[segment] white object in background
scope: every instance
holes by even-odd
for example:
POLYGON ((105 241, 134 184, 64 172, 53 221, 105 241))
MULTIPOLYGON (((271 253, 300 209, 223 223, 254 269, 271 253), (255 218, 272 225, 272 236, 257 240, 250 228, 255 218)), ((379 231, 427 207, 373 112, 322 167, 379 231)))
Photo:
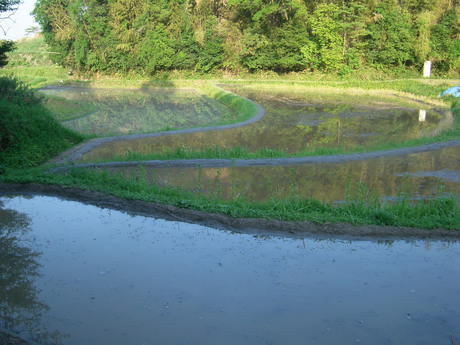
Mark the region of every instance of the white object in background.
POLYGON ((432 65, 431 61, 425 61, 424 66, 423 73, 423 77, 429 78, 431 75, 431 69, 432 65))
POLYGON ((426 121, 426 117, 427 111, 423 109, 420 109, 419 112, 419 122, 424 122, 426 121))

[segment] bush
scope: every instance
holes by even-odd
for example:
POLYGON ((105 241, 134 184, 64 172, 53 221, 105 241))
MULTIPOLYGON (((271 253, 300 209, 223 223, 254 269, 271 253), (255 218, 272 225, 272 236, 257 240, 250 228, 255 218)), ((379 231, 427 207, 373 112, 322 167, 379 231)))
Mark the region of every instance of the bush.
POLYGON ((40 98, 36 96, 32 90, 25 83, 13 76, 7 77, 0 77, 0 99, 6 100, 13 103, 18 104, 26 103, 31 104, 36 104, 40 103, 40 98))
POLYGON ((0 77, 0 166, 11 167, 29 167, 43 163, 59 153, 82 140, 81 136, 63 127, 53 118, 42 104, 40 98, 34 95, 33 91, 26 85, 14 78, 0 77))

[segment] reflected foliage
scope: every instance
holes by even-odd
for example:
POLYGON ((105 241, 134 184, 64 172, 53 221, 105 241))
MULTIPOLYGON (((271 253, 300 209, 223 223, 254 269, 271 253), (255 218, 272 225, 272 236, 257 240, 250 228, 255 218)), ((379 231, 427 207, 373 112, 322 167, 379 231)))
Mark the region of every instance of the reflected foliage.
POLYGON ((43 312, 47 310, 47 306, 38 300, 39 291, 34 285, 34 281, 39 275, 40 264, 36 260, 41 254, 28 247, 20 238, 29 231, 30 219, 25 215, 14 210, 5 209, 0 201, 0 328, 9 329, 35 339, 43 344, 60 344, 61 335, 57 332, 49 333, 42 328, 40 322, 43 312))
MULTIPOLYGON (((460 149, 456 147, 441 150, 396 157, 384 157, 377 159, 329 164, 307 164, 296 166, 270 166, 207 168, 164 168, 160 169, 136 168, 111 168, 112 173, 121 174, 129 179, 146 179, 148 183, 163 186, 177 187, 223 199, 241 199, 253 201, 265 201, 273 199, 313 199, 329 202, 355 201, 370 202, 383 197, 390 201, 399 197, 406 198, 432 198, 444 193, 460 194, 460 183, 449 179, 448 173, 443 180, 443 174, 414 177, 406 176, 405 172, 431 171, 459 173, 460 163, 457 158, 460 153, 460 149)), ((385 223, 390 215, 384 213, 376 215, 376 221, 385 223)))
POLYGON ((60 88, 44 90, 43 92, 51 97, 47 99, 45 105, 52 111, 61 112, 57 117, 68 121, 64 122, 66 127, 87 135, 118 135, 151 132, 166 130, 205 126, 224 120, 232 116, 232 112, 222 104, 192 90, 180 90, 176 89, 164 90, 123 90, 105 89, 60 88), (78 108, 74 108, 77 103, 78 108))
POLYGON ((190 150, 201 150, 217 147, 223 149, 243 148, 251 152, 268 149, 291 154, 299 154, 320 149, 351 149, 359 147, 368 147, 390 142, 400 142, 436 134, 443 128, 445 122, 449 125, 435 109, 429 110, 425 121, 420 123, 418 109, 411 109, 409 104, 398 105, 398 98, 371 97, 345 94, 341 95, 310 93, 306 92, 298 93, 258 91, 238 89, 237 93, 255 101, 265 108, 266 114, 262 120, 250 125, 229 130, 176 135, 111 143, 98 147, 84 156, 85 161, 110 159, 115 156, 120 157, 128 153, 138 153, 145 154, 174 152, 183 148, 190 150))

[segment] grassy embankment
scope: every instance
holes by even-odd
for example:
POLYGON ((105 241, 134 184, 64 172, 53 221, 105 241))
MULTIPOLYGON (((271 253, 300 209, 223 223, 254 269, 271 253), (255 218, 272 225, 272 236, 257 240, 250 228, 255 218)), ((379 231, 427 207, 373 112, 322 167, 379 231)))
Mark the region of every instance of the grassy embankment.
POLYGON ((45 162, 51 157, 84 140, 80 135, 62 127, 43 106, 41 102, 27 86, 18 80, 4 77, 0 77, 0 166, 4 169, 16 167, 21 168, 33 167, 45 162))
MULTIPOLYGON (((304 220, 321 223, 334 222, 341 222, 353 224, 374 224, 415 227, 433 229, 440 228, 460 230, 460 206, 454 198, 441 198, 415 202, 403 199, 393 203, 383 202, 361 189, 349 197, 347 203, 335 205, 312 200, 302 200, 298 199, 280 200, 273 199, 266 202, 251 202, 241 199, 225 201, 173 188, 167 188, 149 185, 144 179, 125 179, 119 176, 112 176, 104 172, 75 169, 65 174, 50 174, 47 167, 40 165, 67 148, 81 141, 82 137, 64 128, 50 116, 50 112, 20 83, 6 83, 7 87, 0 93, 0 107, 2 115, 0 119, 0 164, 2 168, 0 172, 0 182, 11 183, 37 183, 57 185, 97 191, 127 199, 135 199, 174 205, 181 207, 225 214, 234 217, 251 217, 299 221, 304 220)), ((356 82, 341 82, 341 87, 348 87, 356 82)), ((458 119, 460 106, 457 102, 454 108, 458 119)), ((426 90, 417 83, 415 88, 426 90)), ((401 82, 408 87, 412 82, 401 82)), ((53 83, 53 77, 47 81, 53 83)), ((249 108, 240 110, 253 111, 249 108)), ((29 80, 34 77, 28 74, 29 80)))

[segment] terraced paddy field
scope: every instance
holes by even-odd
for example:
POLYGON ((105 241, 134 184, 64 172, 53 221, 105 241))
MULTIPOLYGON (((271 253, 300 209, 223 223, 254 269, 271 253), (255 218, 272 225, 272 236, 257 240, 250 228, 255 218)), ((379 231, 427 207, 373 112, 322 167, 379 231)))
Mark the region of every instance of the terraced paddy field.
POLYGON ((228 344, 386 344, 457 344, 460 338, 459 272, 460 186, 460 139, 456 136, 458 115, 439 99, 415 97, 383 91, 288 89, 221 85, 244 98, 222 91, 224 97, 204 98, 199 91, 163 90, 111 90, 72 88, 48 88, 46 104, 66 126, 95 137, 57 157, 51 165, 9 172, 0 188, 0 288, 0 343, 23 345, 228 344), (189 120, 174 125, 175 130, 161 131, 179 118, 189 120))
POLYGON ((193 89, 179 89, 175 88, 159 89, 138 89, 134 90, 69 87, 50 87, 39 90, 47 97, 45 104, 57 118, 67 127, 85 135, 98 136, 123 135, 137 133, 147 133, 174 129, 187 128, 219 123, 232 117, 232 111, 224 105, 212 99, 193 89))
POLYGON ((232 88, 227 86, 226 88, 259 104, 265 111, 265 116, 259 121, 247 126, 221 131, 213 131, 192 133, 124 141, 117 141, 98 147, 82 157, 82 161, 115 160, 129 158, 133 153, 147 156, 173 152, 181 149, 197 151, 215 148, 225 150, 239 148, 252 152, 271 150, 277 153, 301 156, 319 150, 331 150, 338 149, 346 151, 358 148, 369 148, 390 142, 395 143, 436 135, 452 126, 453 120, 452 115, 441 105, 398 97, 390 94, 360 93, 335 90, 324 91, 311 89, 282 91, 248 88, 232 88))
POLYGON ((418 99, 386 92, 379 95, 372 91, 354 90, 274 89, 228 85, 219 85, 258 104, 263 116, 256 122, 234 128, 210 127, 191 132, 183 131, 146 135, 105 138, 91 146, 84 148, 70 160, 79 161, 81 167, 89 167, 131 180, 143 180, 149 185, 179 188, 220 199, 233 200, 241 198, 250 201, 266 201, 272 199, 311 198, 325 202, 344 202, 351 199, 370 200, 374 198, 388 201, 404 198, 413 200, 460 194, 460 143, 391 150, 382 150, 368 153, 364 152, 391 143, 395 145, 423 138, 433 137, 453 127, 455 120, 451 111, 440 102, 418 99), (197 154, 197 159, 173 160, 182 154, 197 154), (350 151, 359 153, 327 155, 329 151, 333 153, 350 151), (218 156, 208 158, 209 153, 218 156))

